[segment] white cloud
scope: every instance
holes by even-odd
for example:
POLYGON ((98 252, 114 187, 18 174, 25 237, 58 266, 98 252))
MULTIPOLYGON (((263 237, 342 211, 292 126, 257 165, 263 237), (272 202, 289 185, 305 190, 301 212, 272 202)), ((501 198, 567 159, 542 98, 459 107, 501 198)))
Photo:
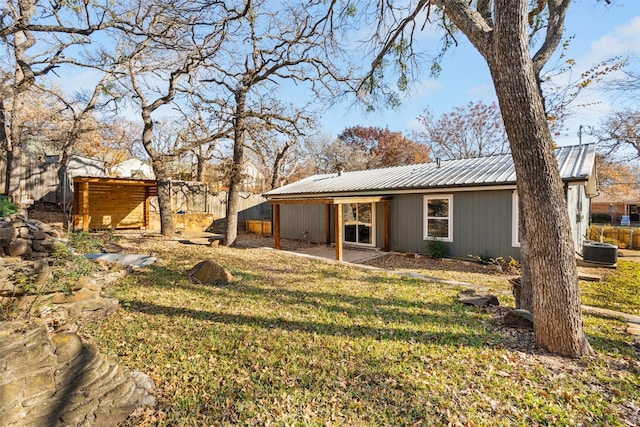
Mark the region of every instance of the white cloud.
POLYGON ((591 50, 585 59, 589 60, 593 63, 601 61, 612 56, 634 54, 640 53, 640 16, 636 16, 629 21, 626 25, 615 27, 611 33, 607 34, 591 43, 591 50))

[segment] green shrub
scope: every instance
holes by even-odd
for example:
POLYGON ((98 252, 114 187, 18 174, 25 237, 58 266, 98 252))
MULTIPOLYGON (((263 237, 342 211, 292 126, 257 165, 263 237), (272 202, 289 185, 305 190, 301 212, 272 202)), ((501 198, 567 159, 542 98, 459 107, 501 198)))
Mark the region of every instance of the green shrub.
POLYGON ((429 239, 427 242, 427 253, 432 257, 438 259, 446 257, 448 255, 448 251, 446 245, 442 241, 434 239, 429 239))
POLYGON ((612 219, 611 215, 610 214, 600 213, 594 213, 592 214, 591 215, 591 222, 594 223, 610 223, 612 219))
POLYGON ((3 218, 18 212, 19 211, 18 207, 9 200, 8 196, 4 195, 0 195, 0 217, 2 217, 3 218))

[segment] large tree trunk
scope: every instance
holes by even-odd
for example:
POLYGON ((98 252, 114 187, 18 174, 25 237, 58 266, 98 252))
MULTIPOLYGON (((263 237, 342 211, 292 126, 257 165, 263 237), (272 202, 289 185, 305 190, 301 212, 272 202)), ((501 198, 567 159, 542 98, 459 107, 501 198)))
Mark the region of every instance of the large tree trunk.
POLYGON ((200 182, 204 182, 205 177, 205 173, 206 163, 207 159, 203 157, 199 156, 197 156, 196 175, 196 181, 200 182))
POLYGON ((515 302, 516 308, 527 310, 532 313, 534 312, 533 299, 533 288, 530 264, 529 244, 526 237, 526 228, 525 224, 526 218, 525 211, 523 205, 522 198, 518 196, 519 224, 518 224, 520 243, 520 253, 521 275, 517 285, 517 293, 514 291, 515 302))
POLYGON ((161 232, 162 236, 172 236, 174 233, 173 212, 172 205, 171 184, 171 180, 167 177, 159 178, 157 177, 156 183, 157 187, 159 211, 160 216, 161 232))
POLYGON ((233 246, 237 240, 238 224, 239 196, 242 179, 244 155, 245 114, 245 109, 246 93, 240 93, 236 95, 236 111, 234 127, 234 144, 232 164, 229 189, 227 200, 225 238, 223 244, 226 246, 233 246))
POLYGON ((142 136, 142 142, 145 149, 151 159, 152 166, 156 179, 161 230, 162 236, 174 236, 173 210, 172 206, 171 183, 171 176, 167 171, 167 165, 168 161, 167 156, 164 156, 155 150, 152 143, 153 133, 153 122, 151 116, 152 108, 143 108, 142 115, 144 126, 142 136))
POLYGON ((502 0, 495 2, 495 22, 491 51, 485 55, 493 78, 511 148, 517 175, 518 192, 522 202, 529 253, 529 263, 533 288, 534 329, 537 345, 554 353, 577 357, 593 354, 584 332, 583 327, 574 248, 563 187, 554 153, 552 137, 546 121, 542 98, 539 92, 528 45, 527 0, 502 0))

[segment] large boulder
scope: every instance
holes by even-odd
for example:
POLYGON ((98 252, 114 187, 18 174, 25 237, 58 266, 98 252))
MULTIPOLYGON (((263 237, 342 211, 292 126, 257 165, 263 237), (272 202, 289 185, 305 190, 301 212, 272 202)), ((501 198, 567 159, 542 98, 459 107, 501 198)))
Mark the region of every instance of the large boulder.
POLYGON ((232 282, 234 279, 230 272, 212 260, 206 260, 199 263, 186 272, 190 277, 200 283, 207 285, 226 285, 232 282))

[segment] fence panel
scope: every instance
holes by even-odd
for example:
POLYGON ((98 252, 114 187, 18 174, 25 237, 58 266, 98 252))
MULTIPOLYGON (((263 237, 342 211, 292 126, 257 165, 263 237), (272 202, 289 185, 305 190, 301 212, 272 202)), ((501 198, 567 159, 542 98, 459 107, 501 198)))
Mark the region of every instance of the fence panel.
POLYGON ((614 240, 613 244, 617 244, 621 248, 640 249, 640 230, 632 228, 619 228, 607 227, 591 226, 589 230, 588 238, 593 241, 604 242, 609 239, 614 240))

